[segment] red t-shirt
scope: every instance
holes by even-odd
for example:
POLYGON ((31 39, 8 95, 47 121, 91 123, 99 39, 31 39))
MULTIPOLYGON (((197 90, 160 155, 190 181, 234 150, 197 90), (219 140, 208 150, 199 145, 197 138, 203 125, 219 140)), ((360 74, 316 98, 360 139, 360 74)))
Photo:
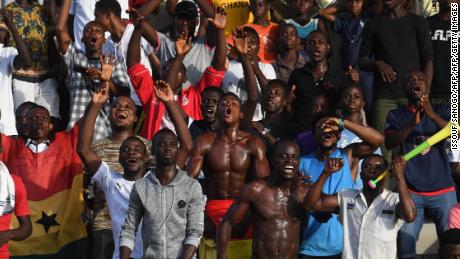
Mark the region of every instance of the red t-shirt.
POLYGON ((252 23, 243 25, 246 26, 251 27, 257 31, 259 35, 260 46, 259 55, 258 55, 261 62, 266 63, 272 63, 276 59, 277 55, 277 41, 278 37, 279 25, 275 23, 271 23, 266 27, 252 23))
MULTIPOLYGON (((133 86, 144 108, 145 114, 145 120, 140 135, 145 138, 150 140, 161 127, 161 120, 163 117, 166 109, 163 103, 157 101, 154 91, 154 82, 150 74, 149 70, 145 68, 142 64, 136 64, 127 70, 133 86)), ((220 87, 225 71, 220 71, 210 67, 208 67, 203 74, 201 80, 195 85, 182 90, 177 101, 179 105, 188 116, 195 120, 201 120, 202 118, 200 106, 201 102, 201 94, 205 88, 211 86, 220 87)))
MULTIPOLYGON (((19 176, 11 175, 14 183, 15 189, 15 202, 14 213, 17 217, 26 216, 30 215, 27 199, 27 193, 23 182, 19 176)), ((9 230, 12 218, 13 213, 9 213, 0 217, 0 231, 9 230)), ((8 243, 0 247, 0 259, 9 259, 8 243)))

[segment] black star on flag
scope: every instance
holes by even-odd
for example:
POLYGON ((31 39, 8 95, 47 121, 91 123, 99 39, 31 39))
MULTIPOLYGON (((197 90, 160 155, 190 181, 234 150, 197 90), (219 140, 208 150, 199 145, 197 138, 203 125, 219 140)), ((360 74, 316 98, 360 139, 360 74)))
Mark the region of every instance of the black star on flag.
POLYGON ((49 228, 52 226, 57 226, 61 225, 56 221, 55 217, 56 219, 57 214, 48 215, 44 212, 42 210, 42 216, 39 220, 34 223, 37 223, 43 225, 45 232, 48 233, 49 228))

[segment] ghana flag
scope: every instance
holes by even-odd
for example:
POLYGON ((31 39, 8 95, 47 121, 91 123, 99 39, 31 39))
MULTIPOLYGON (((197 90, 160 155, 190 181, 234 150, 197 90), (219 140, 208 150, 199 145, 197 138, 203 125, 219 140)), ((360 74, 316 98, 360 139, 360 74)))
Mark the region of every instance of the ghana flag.
MULTIPOLYGON (((8 166, 10 173, 20 176, 23 181, 27 191, 33 230, 32 235, 23 241, 17 242, 10 242, 10 253, 15 258, 61 258, 78 259, 85 258, 86 250, 86 230, 81 218, 83 211, 82 185, 83 181, 82 164, 76 151, 78 135, 78 128, 76 127, 70 131, 58 132, 48 144, 46 150, 35 154, 31 149, 26 146, 27 142, 19 138, 14 138, 1 135, 1 142, 4 151, 0 155, 0 159, 8 166)), ((13 221, 13 227, 17 227, 17 221, 13 221)))

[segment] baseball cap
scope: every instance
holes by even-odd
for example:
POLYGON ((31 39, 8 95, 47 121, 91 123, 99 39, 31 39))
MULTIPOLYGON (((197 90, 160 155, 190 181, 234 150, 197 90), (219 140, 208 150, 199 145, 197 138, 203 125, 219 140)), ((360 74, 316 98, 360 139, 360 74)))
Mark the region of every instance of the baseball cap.
POLYGON ((184 0, 177 4, 175 10, 175 16, 182 16, 188 19, 196 19, 198 16, 198 11, 196 6, 195 3, 190 1, 184 0))

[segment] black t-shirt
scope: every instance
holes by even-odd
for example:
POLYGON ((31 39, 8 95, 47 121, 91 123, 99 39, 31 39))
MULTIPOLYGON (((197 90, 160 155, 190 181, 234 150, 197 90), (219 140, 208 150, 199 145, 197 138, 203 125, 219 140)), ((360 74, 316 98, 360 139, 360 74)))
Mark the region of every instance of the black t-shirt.
POLYGON ((429 26, 427 20, 421 16, 409 13, 404 16, 397 18, 391 18, 383 16, 376 17, 368 22, 364 28, 362 43, 360 51, 360 57, 370 57, 375 56, 375 60, 382 60, 392 67, 397 74, 395 82, 391 83, 384 83, 379 73, 375 73, 374 88, 374 98, 390 99, 397 98, 404 98, 403 85, 404 75, 412 69, 423 69, 422 65, 433 58, 429 26))
POLYGON ((450 20, 441 20, 438 14, 429 18, 428 19, 431 31, 431 41, 433 49, 434 56, 433 65, 433 79, 431 87, 431 97, 442 97, 449 98, 450 94, 450 73, 451 69, 450 54, 450 49, 451 28, 450 20))
POLYGON ((326 73, 322 78, 315 82, 308 62, 305 67, 293 71, 289 80, 289 86, 296 85, 296 89, 295 92, 296 98, 293 104, 294 112, 292 119, 299 127, 296 132, 300 133, 311 129, 311 123, 314 97, 321 93, 329 94, 334 104, 341 90, 351 83, 349 79, 343 71, 339 69, 334 69, 330 67, 326 73))

